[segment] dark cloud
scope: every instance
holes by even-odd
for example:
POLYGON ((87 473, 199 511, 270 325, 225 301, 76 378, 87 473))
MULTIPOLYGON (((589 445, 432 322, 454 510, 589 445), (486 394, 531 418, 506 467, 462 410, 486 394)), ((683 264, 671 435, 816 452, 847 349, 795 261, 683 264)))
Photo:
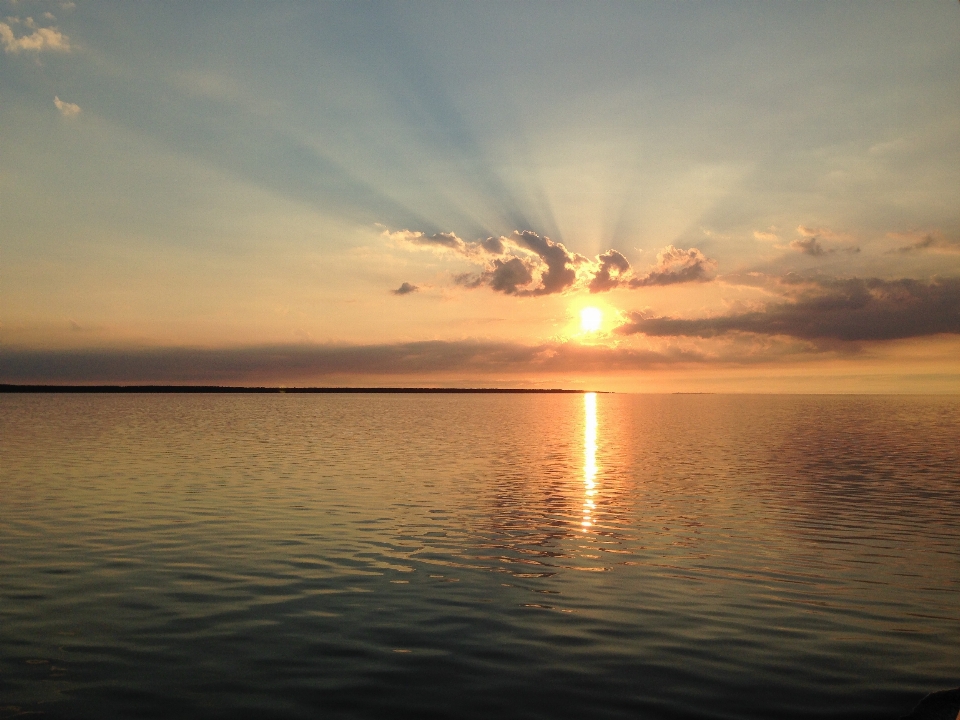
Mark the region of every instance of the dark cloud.
POLYGON ((573 266, 586 261, 583 257, 576 254, 569 253, 563 245, 552 241, 548 237, 543 237, 532 231, 517 231, 510 237, 519 246, 536 253, 545 264, 547 268, 541 275, 541 283, 539 287, 519 293, 525 295, 545 295, 561 292, 573 285, 576 280, 576 272, 573 266))
POLYGON ((906 246, 902 246, 896 249, 896 252, 905 253, 916 252, 930 247, 934 245, 936 241, 936 239, 933 235, 929 234, 914 243, 906 246))
POLYGON ((573 285, 576 280, 576 271, 573 266, 586 262, 586 258, 577 254, 568 252, 564 246, 532 231, 515 231, 510 237, 492 238, 466 245, 467 253, 474 252, 472 257, 477 258, 476 249, 481 248, 489 254, 499 254, 503 257, 485 261, 486 267, 482 272, 461 274, 455 277, 455 283, 471 288, 488 286, 496 291, 523 297, 538 296, 562 292, 573 285), (532 288, 525 287, 534 282, 536 270, 540 270, 539 285, 532 288), (526 257, 518 257, 507 253, 518 250, 525 253, 526 257), (536 255, 536 259, 529 257, 530 253, 536 255))
POLYGON ((577 278, 575 267, 588 261, 584 256, 568 252, 564 246, 532 231, 516 231, 509 237, 491 237, 474 242, 465 242, 454 233, 442 232, 429 235, 416 231, 403 230, 395 232, 386 231, 384 235, 398 241, 412 245, 456 252, 471 262, 484 265, 484 271, 477 273, 465 273, 455 277, 455 283, 471 288, 489 285, 493 290, 519 296, 538 296, 563 292, 574 284, 577 278), (521 287, 533 283, 538 271, 539 285, 532 288, 521 287))
POLYGON ((519 287, 527 285, 533 281, 533 277, 530 267, 521 258, 514 257, 507 259, 495 259, 484 272, 477 274, 466 273, 455 277, 455 283, 470 288, 475 288, 486 285, 496 291, 508 294, 521 294, 519 287))
POLYGON ((695 248, 685 250, 669 245, 659 252, 657 256, 657 265, 645 276, 631 279, 628 283, 630 287, 640 287, 666 285, 691 282, 704 282, 712 279, 716 270, 717 265, 716 261, 705 257, 699 249, 695 248))
POLYGON ((763 310, 701 319, 682 319, 667 317, 650 317, 640 313, 631 314, 630 321, 617 329, 620 334, 641 333, 652 336, 691 336, 705 338, 732 333, 751 333, 763 335, 780 335, 809 340, 867 341, 918 337, 944 333, 960 333, 960 278, 935 279, 931 284, 909 279, 890 280, 853 278, 845 280, 819 281, 795 301, 774 304, 763 310))
POLYGON ((532 274, 528 266, 519 258, 515 257, 505 261, 498 259, 493 262, 493 268, 489 273, 489 285, 493 290, 509 294, 518 294, 518 286, 526 285, 533 281, 532 274))
POLYGON ((420 241, 425 244, 435 244, 453 248, 460 248, 464 242, 453 233, 440 232, 429 236, 423 236, 420 241))
POLYGON ((455 284, 471 289, 477 288, 485 284, 489 279, 485 273, 464 273, 453 276, 455 284))
POLYGON ((404 295, 418 291, 419 287, 408 282, 403 282, 397 289, 390 291, 396 295, 404 295))
MULTIPOLYGON (((813 256, 821 256, 837 252, 838 248, 825 248, 820 241, 820 237, 835 240, 849 239, 847 235, 833 231, 828 228, 814 228, 798 225, 797 232, 805 239, 797 239, 790 242, 788 247, 802 253, 813 256)), ((859 246, 849 245, 838 249, 844 252, 854 254, 861 252, 859 246)))
MULTIPOLYGON (((454 279, 457 284, 470 288, 488 286, 496 291, 521 297, 538 296, 561 293, 573 287, 578 281, 577 269, 593 265, 585 256, 567 250, 563 244, 530 230, 515 231, 508 237, 491 237, 473 242, 465 242, 454 233, 441 232, 430 235, 417 231, 402 230, 394 232, 385 231, 383 235, 403 244, 432 248, 442 253, 453 251, 473 263, 484 267, 482 271, 457 275, 454 279), (534 287, 527 287, 535 282, 539 283, 534 287)), ((612 249, 596 257, 597 270, 587 285, 591 293, 603 292, 619 287, 641 287, 713 280, 717 265, 716 261, 708 258, 697 248, 679 249, 669 244, 657 254, 657 264, 645 275, 638 277, 634 275, 629 262, 623 254, 612 249)))
POLYGON ((929 233, 918 239, 914 242, 907 245, 896 248, 887 252, 899 254, 908 254, 925 252, 944 253, 960 253, 960 243, 948 241, 938 233, 929 233))
POLYGON ((612 249, 598 256, 599 268, 589 284, 590 293, 602 292, 614 289, 620 284, 621 280, 631 269, 629 261, 618 251, 612 249))
POLYGON ((697 248, 681 249, 668 245, 657 253, 657 263, 646 275, 634 277, 628 260, 615 249, 597 256, 598 269, 588 286, 591 293, 603 292, 619 287, 629 287, 633 288, 693 282, 704 282, 713 279, 717 265, 716 261, 708 258, 697 248))
POLYGON ((802 240, 798 239, 793 241, 789 244, 790 247, 804 254, 815 256, 821 256, 827 253, 827 252, 820 243, 817 237, 809 237, 802 240))
POLYGON ((688 362, 704 362, 710 359, 697 351, 670 347, 661 351, 554 343, 531 345, 469 341, 423 342, 355 346, 312 345, 270 346, 216 349, 172 348, 131 350, 105 349, 32 351, 0 350, 0 382, 66 384, 75 383, 260 384, 332 384, 353 377, 428 376, 448 373, 485 375, 489 374, 610 371, 629 370, 688 362))
POLYGON ((497 237, 489 237, 484 240, 480 241, 480 246, 489 253, 496 254, 503 254, 505 251, 505 246, 501 239, 497 237))

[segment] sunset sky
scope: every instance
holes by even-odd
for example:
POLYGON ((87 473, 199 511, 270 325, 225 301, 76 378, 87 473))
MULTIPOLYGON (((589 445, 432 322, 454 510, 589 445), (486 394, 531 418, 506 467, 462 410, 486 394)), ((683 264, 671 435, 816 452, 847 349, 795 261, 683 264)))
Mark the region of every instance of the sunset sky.
POLYGON ((960 2, 897 3, 133 3, 0 1, 0 382, 530 386, 637 391, 836 392, 960 392, 960 2))

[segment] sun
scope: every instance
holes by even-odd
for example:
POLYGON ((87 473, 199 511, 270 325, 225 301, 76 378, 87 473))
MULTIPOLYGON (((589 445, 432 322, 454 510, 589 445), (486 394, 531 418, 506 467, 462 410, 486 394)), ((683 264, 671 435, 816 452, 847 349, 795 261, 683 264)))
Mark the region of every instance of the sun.
POLYGON ((580 312, 580 322, 582 331, 588 333, 597 332, 600 328, 602 323, 603 315, 600 309, 593 307, 585 307, 580 312))

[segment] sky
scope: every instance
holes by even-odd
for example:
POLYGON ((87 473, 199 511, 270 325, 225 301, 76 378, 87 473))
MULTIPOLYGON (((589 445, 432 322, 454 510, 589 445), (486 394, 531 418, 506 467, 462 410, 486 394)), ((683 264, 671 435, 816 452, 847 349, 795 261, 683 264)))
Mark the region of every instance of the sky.
POLYGON ((960 392, 960 2, 472 3, 133 3, 0 0, 0 382, 559 387, 635 392, 960 392))

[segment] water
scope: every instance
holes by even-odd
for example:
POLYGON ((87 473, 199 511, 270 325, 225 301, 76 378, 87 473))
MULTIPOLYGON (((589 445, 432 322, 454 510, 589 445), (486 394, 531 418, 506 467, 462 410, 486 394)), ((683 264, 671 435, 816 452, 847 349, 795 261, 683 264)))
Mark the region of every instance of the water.
POLYGON ((3 395, 0 409, 0 718, 34 711, 58 718, 156 717, 883 718, 907 712, 926 692, 960 685, 960 398, 767 396, 231 395, 3 395))

